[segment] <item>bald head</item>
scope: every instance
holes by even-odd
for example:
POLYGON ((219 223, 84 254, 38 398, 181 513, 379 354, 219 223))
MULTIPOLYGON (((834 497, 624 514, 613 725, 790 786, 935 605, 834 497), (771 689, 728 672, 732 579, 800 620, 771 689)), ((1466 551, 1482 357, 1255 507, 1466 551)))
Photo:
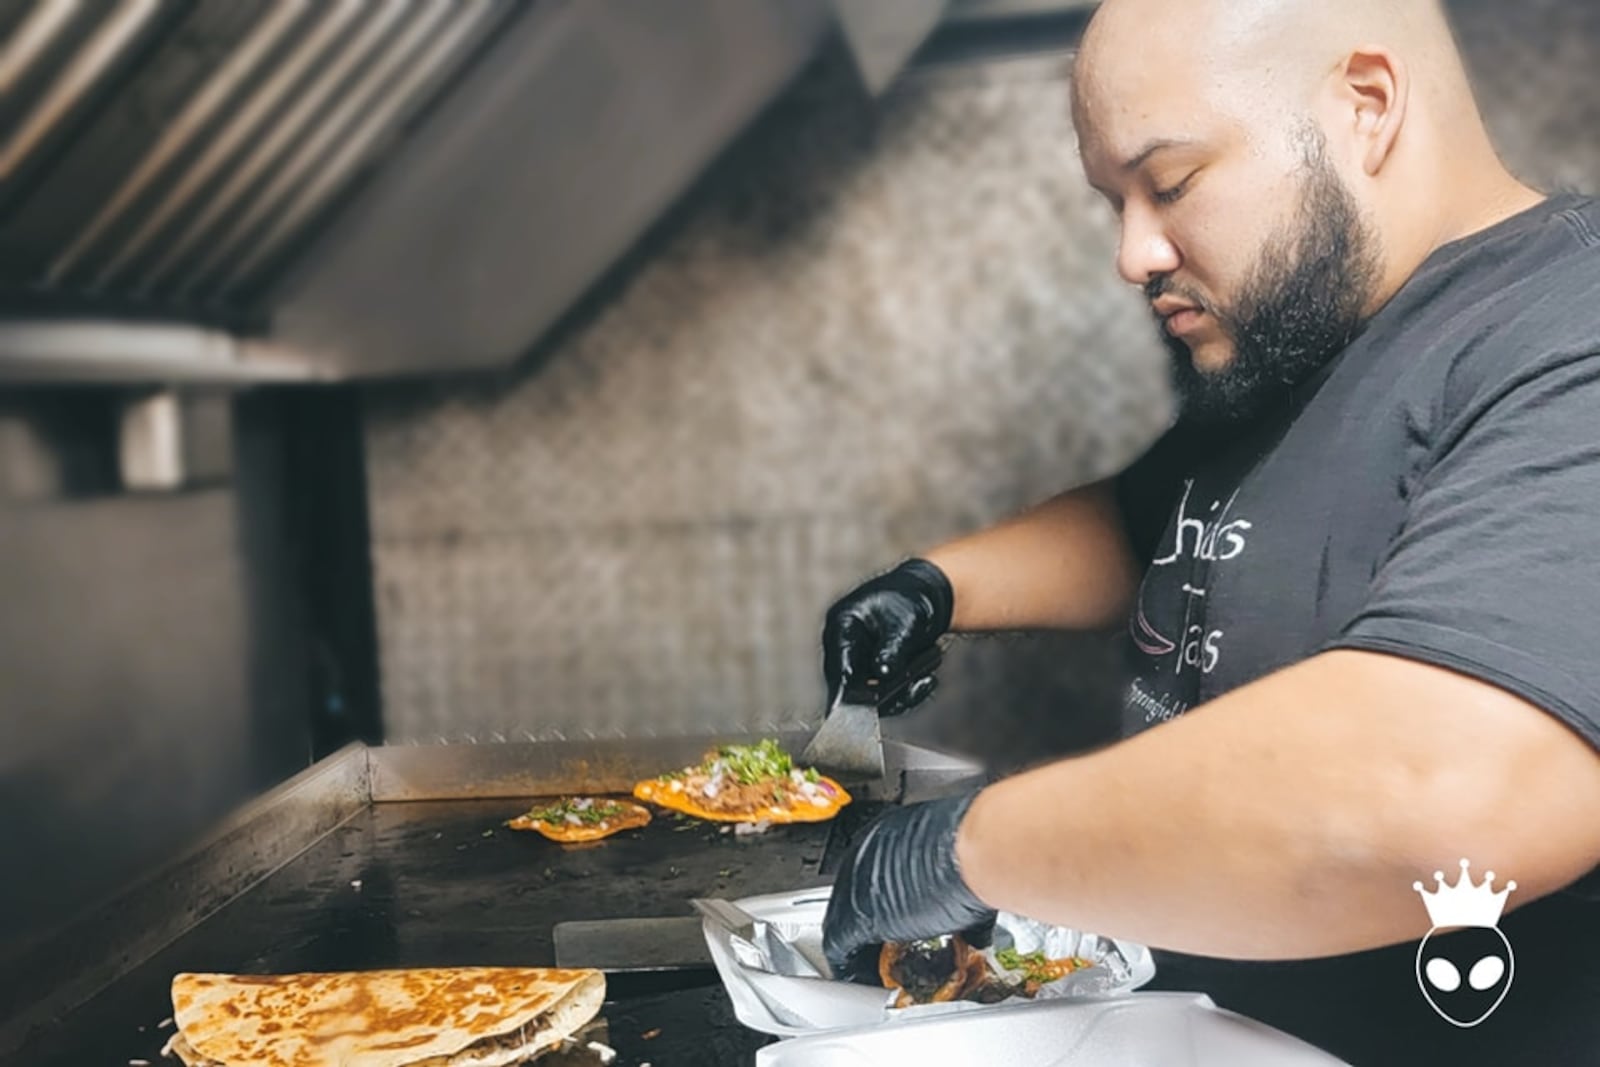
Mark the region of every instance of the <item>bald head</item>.
POLYGON ((1429 112, 1477 118, 1470 87, 1439 0, 1151 0, 1105 0, 1087 30, 1076 70, 1077 94, 1091 114, 1122 99, 1170 91, 1202 97, 1209 105, 1244 120, 1261 123, 1315 106, 1317 94, 1352 56, 1362 51, 1383 51, 1405 66, 1412 91, 1427 99, 1429 112))
POLYGON ((1442 5, 1432 0, 1104 0, 1085 34, 1074 72, 1073 114, 1086 174, 1122 217, 1119 272, 1150 295, 1191 386, 1224 388, 1212 399, 1223 405, 1258 399, 1246 378, 1280 386, 1330 358, 1440 244, 1493 223, 1539 198, 1508 175, 1491 148, 1442 5), (1336 300, 1307 305, 1332 292, 1336 300))
POLYGON ((1082 59, 1087 64, 1125 60, 1130 49, 1144 53, 1153 63, 1196 55, 1221 73, 1237 73, 1242 64, 1254 67, 1268 63, 1280 73, 1299 67, 1301 76, 1313 69, 1328 69, 1345 54, 1363 45, 1380 45, 1403 50, 1420 62, 1426 53, 1436 58, 1452 56, 1456 52, 1443 6, 1433 0, 1197 0, 1103 0, 1083 38, 1082 59))

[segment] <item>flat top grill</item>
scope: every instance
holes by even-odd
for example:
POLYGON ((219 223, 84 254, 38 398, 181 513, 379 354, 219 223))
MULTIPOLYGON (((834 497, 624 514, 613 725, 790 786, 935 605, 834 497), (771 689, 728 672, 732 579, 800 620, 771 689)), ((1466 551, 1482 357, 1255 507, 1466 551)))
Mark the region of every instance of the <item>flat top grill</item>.
MULTIPOLYGON (((645 829, 587 845, 565 846, 501 825, 526 808, 524 798, 378 802, 365 807, 283 866, 70 1012, 34 1028, 15 1061, 22 1064, 123 1065, 137 1058, 160 1063, 159 1050, 171 1034, 170 981, 180 971, 271 973, 426 966, 554 966, 553 926, 566 921, 689 915, 691 897, 739 897, 824 884, 830 861, 889 800, 861 798, 832 823, 788 825, 754 837, 722 832, 723 827, 661 812, 645 829)), ((774 1040, 738 1025, 713 970, 608 975, 608 998, 600 1017, 621 1064, 749 1065, 756 1049, 774 1040)))
MULTIPOLYGON (((885 805, 926 799, 970 778, 974 765, 899 742, 885 744, 888 775, 852 791, 854 800, 830 823, 778 825, 763 835, 737 835, 729 827, 658 810, 648 827, 584 845, 562 845, 503 825, 538 798, 567 793, 624 793, 639 778, 698 759, 710 742, 706 737, 652 737, 529 744, 349 746, 237 812, 193 851, 77 921, 0 961, 0 998, 23 1006, 3 1023, 14 1063, 124 1066, 132 1061, 156 1062, 171 1032, 171 978, 182 971, 263 974, 432 966, 554 966, 557 923, 614 918, 689 917, 692 897, 743 897, 822 885, 847 845, 885 805)), ((609 975, 600 1024, 625 1065, 745 1067, 771 1038, 738 1025, 714 970, 705 968, 609 975)), ((783 735, 780 744, 798 753, 807 737, 783 735)))

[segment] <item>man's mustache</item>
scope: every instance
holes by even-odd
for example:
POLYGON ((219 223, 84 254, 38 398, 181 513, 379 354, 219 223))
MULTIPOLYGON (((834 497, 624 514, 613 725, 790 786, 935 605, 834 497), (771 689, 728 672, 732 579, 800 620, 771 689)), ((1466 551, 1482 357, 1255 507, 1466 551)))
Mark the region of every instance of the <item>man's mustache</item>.
POLYGON ((1185 287, 1178 285, 1170 274, 1158 274, 1152 276, 1142 288, 1148 303, 1152 304, 1163 295, 1173 294, 1218 318, 1217 309, 1201 295, 1185 287))

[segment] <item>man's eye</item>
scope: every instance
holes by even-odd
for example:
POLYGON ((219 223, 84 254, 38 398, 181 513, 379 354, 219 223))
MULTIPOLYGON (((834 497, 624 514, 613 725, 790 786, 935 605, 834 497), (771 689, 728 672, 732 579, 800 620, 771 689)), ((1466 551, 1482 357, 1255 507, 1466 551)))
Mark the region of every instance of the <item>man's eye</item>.
POLYGON ((1155 190, 1153 197, 1158 204, 1169 205, 1178 201, 1184 195, 1197 172, 1193 172, 1177 184, 1166 189, 1155 190))

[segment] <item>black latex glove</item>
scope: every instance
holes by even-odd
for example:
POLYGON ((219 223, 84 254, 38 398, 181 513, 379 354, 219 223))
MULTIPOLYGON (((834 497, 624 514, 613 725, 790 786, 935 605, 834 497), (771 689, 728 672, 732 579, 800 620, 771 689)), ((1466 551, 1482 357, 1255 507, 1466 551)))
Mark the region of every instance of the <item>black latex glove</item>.
POLYGON ((957 828, 978 791, 895 809, 873 824, 845 858, 837 875, 823 927, 825 953, 836 979, 876 973, 876 959, 882 943, 919 940, 972 930, 974 943, 985 945, 997 914, 974 895, 962 880, 954 855, 957 828))
POLYGON ((822 639, 824 671, 830 705, 846 683, 864 684, 870 678, 884 691, 899 689, 895 696, 879 705, 879 715, 896 715, 928 699, 936 688, 937 641, 949 628, 953 607, 953 590, 943 571, 925 560, 912 559, 856 588, 833 605, 827 613, 822 639), (903 676, 913 661, 929 650, 936 650, 919 676, 909 680, 903 676))

